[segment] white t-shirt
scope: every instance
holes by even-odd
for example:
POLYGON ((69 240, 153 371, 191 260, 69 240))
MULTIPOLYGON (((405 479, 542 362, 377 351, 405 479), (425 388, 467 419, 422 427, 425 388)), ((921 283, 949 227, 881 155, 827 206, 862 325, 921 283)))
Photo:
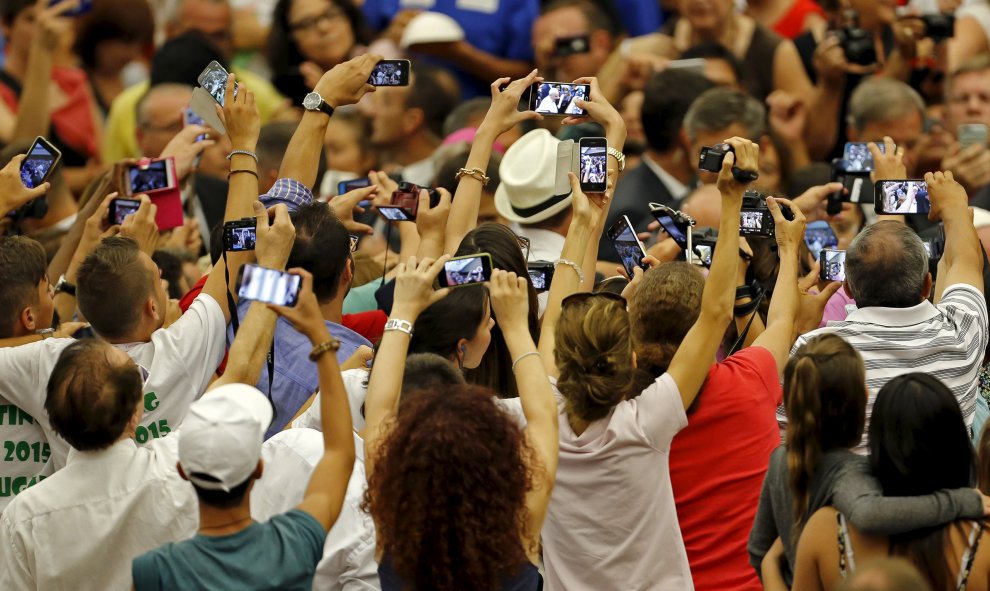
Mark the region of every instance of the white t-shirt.
POLYGON ((50 460, 51 448, 38 421, 28 413, 0 396, 0 464, 0 514, 15 495, 53 473, 53 465, 50 460))
MULTIPOLYGON (((205 391, 225 353, 225 322, 222 309, 209 294, 201 294, 175 323, 152 334, 150 342, 116 345, 149 373, 144 388, 144 413, 135 438, 138 445, 166 435, 177 428, 193 402, 205 391)), ((0 349, 0 396, 18 406, 37 420, 51 447, 51 459, 54 470, 62 469, 70 446, 52 430, 44 407, 48 379, 61 353, 74 339, 45 340, 18 347, 0 349)), ((0 462, 0 477, 8 475, 5 463, 0 462)))
POLYGON ((679 528, 669 474, 669 452, 672 439, 688 423, 676 382, 666 373, 635 398, 619 403, 608 416, 593 423, 580 435, 575 434, 569 424, 562 399, 559 404, 560 449, 556 480, 542 533, 546 587, 547 591, 580 589, 665 590, 693 589, 689 564, 679 528))

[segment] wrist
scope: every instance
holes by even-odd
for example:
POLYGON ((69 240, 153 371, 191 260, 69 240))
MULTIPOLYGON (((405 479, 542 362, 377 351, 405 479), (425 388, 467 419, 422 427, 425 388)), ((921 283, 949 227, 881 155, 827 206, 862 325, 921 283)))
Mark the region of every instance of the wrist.
POLYGON ((416 320, 421 312, 421 308, 414 307, 407 305, 395 305, 392 309, 389 319, 400 320, 406 321, 414 325, 416 320))
POLYGON ((257 256, 257 264, 262 267, 282 271, 284 271, 288 259, 288 255, 268 255, 262 254, 257 256))
POLYGON ((233 152, 245 152, 256 153, 257 141, 257 137, 252 140, 244 140, 232 141, 232 151, 231 162, 236 158, 239 159, 254 161, 254 159, 247 155, 233 152))
POLYGON ((323 318, 316 318, 306 324, 311 325, 307 330, 305 334, 309 340, 311 344, 315 346, 327 341, 331 338, 329 331, 326 327, 323 318))

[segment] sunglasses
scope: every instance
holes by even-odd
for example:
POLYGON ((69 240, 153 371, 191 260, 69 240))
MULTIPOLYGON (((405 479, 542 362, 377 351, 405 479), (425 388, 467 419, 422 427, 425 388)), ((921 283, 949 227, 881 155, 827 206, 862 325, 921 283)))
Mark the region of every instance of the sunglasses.
POLYGON ((627 304, 626 300, 620 295, 610 292, 582 292, 569 295, 562 300, 561 307, 563 308, 571 304, 580 303, 598 298, 611 301, 620 304, 624 310, 627 304))

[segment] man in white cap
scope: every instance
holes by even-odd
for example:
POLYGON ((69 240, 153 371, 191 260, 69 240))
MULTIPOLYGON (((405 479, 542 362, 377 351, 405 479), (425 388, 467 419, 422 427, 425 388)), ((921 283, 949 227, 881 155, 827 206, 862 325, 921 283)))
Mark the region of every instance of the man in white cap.
MULTIPOLYGON (((303 499, 295 508, 260 524, 251 518, 250 490, 263 471, 261 452, 264 434, 274 418, 272 402, 255 387, 233 382, 216 388, 192 406, 180 432, 178 470, 182 478, 191 482, 199 503, 199 534, 189 540, 165 545, 136 558, 132 567, 134 588, 138 591, 149 589, 226 588, 262 588, 303 591, 311 589, 315 569, 321 558, 326 535, 340 513, 354 461, 355 451, 349 407, 335 353, 340 343, 330 336, 312 288, 312 276, 304 271, 296 270, 304 279, 298 303, 294 308, 279 307, 274 309, 308 337, 313 345, 310 357, 319 367, 324 451, 313 473, 303 499)), ((270 329, 251 351, 250 366, 259 368, 270 340, 274 323, 271 317, 270 329)), ((253 303, 252 312, 262 305, 253 303)))

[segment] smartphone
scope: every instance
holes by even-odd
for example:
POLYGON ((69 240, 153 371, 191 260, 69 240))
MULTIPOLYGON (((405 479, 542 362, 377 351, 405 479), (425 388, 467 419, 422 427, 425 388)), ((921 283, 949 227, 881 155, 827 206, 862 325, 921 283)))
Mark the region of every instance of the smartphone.
POLYGON ((532 286, 538 292, 544 292, 549 290, 555 270, 553 263, 546 261, 534 261, 528 263, 528 272, 532 286))
POLYGON ((930 207, 927 185, 924 180, 885 180, 875 183, 875 213, 880 214, 928 214, 930 207))
POLYGON ((257 301, 280 306, 294 306, 297 302, 301 285, 301 276, 273 269, 264 268, 254 264, 244 264, 240 270, 238 280, 238 296, 243 299, 257 301))
MULTIPOLYGON (((184 126, 197 125, 206 127, 207 125, 204 120, 191 109, 187 107, 183 111, 183 116, 184 126)), ((202 134, 196 137, 195 141, 198 142, 208 139, 208 134, 202 134)))
POLYGON ((132 164, 128 166, 126 176, 126 190, 128 195, 132 195, 151 192, 169 188, 175 187, 175 173, 174 166, 169 166, 169 159, 159 159, 144 163, 132 164))
POLYGON ((650 208, 651 214, 665 232, 683 249, 687 249, 687 233, 690 225, 681 213, 661 204, 651 203, 650 208))
POLYGON ((668 63, 667 68, 669 70, 682 69, 692 71, 700 75, 704 75, 705 62, 705 58, 693 58, 687 59, 674 60, 668 63))
POLYGON ((577 84, 558 82, 541 82, 534 84, 531 88, 529 98, 529 109, 545 115, 555 115, 580 117, 587 116, 587 111, 579 107, 573 102, 575 98, 590 99, 590 84, 577 84))
POLYGON ((254 251, 257 238, 257 219, 249 217, 234 221, 225 222, 223 226, 223 246, 225 251, 233 252, 254 251))
POLYGON ((981 145, 985 150, 988 146, 988 127, 984 124, 963 124, 958 127, 957 134, 957 138, 961 148, 965 148, 973 144, 981 145))
POLYGON ((365 188, 371 185, 371 181, 367 177, 339 182, 337 188, 337 194, 342 195, 359 188, 365 188))
POLYGON ((114 225, 122 224, 125 218, 137 212, 141 202, 137 200, 122 198, 112 199, 109 206, 109 218, 114 225))
POLYGON ((375 65, 368 79, 368 83, 374 86, 405 86, 409 85, 411 67, 409 59, 397 59, 395 60, 382 60, 375 65))
POLYGON ((821 251, 819 255, 820 269, 820 278, 824 281, 845 281, 845 269, 844 269, 846 254, 845 250, 836 250, 826 249, 821 251))
MULTIPOLYGON (((209 93, 218 104, 223 106, 226 86, 228 80, 229 74, 225 68, 216 61, 212 61, 202 72, 197 79, 200 86, 209 93)), ((238 89, 235 82, 234 95, 236 97, 238 89)))
MULTIPOLYGON (((78 0, 77 6, 61 14, 61 16, 70 17, 75 17, 84 15, 90 12, 93 7, 93 0, 78 0)), ((55 6, 66 0, 50 0, 49 4, 50 8, 55 6)))
POLYGON ((61 152, 48 140, 43 137, 38 136, 30 148, 21 165, 21 179, 24 186, 30 189, 39 186, 48 180, 55 167, 61 159, 61 152))
POLYGON ((628 276, 632 279, 634 268, 640 267, 645 270, 649 267, 641 261, 646 255, 643 245, 638 238, 627 216, 623 215, 608 229, 608 236, 620 258, 628 276))
POLYGON ((574 36, 560 37, 555 40, 555 47, 553 55, 556 57, 567 57, 573 55, 588 53, 590 50, 590 34, 583 34, 574 36))
POLYGON ((579 142, 579 151, 580 155, 579 168, 580 189, 586 193, 605 193, 607 186, 607 140, 603 137, 584 137, 579 142))
POLYGON ((443 272, 438 277, 440 287, 456 287, 486 282, 490 280, 492 269, 491 256, 487 253, 480 253, 453 258, 445 263, 443 272))
MULTIPOLYGON (((874 168, 874 163, 872 155, 869 149, 869 142, 847 142, 844 147, 842 160, 845 161, 843 166, 846 173, 858 173, 863 174, 871 172, 874 168)), ((881 142, 875 142, 881 153, 885 153, 885 145, 881 142)))
POLYGON ((818 260, 820 252, 824 249, 835 249, 838 245, 838 239, 826 220, 818 220, 807 223, 803 240, 815 260, 818 260))

